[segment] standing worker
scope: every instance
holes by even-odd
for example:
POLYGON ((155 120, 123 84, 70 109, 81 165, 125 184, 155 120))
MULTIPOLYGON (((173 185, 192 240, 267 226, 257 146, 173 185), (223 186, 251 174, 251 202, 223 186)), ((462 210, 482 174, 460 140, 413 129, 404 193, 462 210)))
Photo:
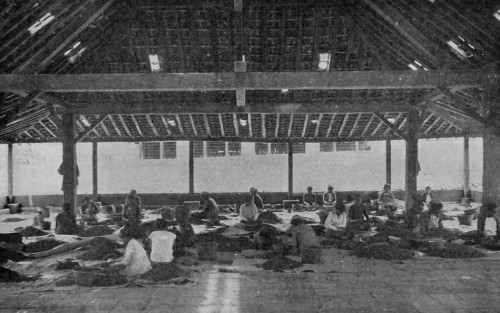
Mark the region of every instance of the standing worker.
POLYGON ((137 226, 140 224, 141 214, 141 209, 140 211, 141 204, 141 200, 139 196, 137 196, 137 191, 134 189, 132 189, 125 199, 125 204, 123 214, 123 218, 127 220, 127 223, 131 226, 137 226))

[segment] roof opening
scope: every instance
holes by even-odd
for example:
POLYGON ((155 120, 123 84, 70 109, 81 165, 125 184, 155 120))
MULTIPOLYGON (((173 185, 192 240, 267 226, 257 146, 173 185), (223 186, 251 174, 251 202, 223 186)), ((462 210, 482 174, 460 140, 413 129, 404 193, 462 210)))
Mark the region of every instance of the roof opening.
POLYGON ((169 119, 167 119, 168 124, 172 126, 176 126, 176 124, 175 120, 169 119))
POLYGON ((281 89, 281 90, 282 93, 286 93, 290 90, 286 89, 281 89))
POLYGON ((243 119, 239 119, 240 124, 243 126, 247 126, 247 122, 248 124, 247 120, 243 119))
POLYGON ((318 69, 327 71, 329 70, 331 55, 331 53, 321 53, 320 52, 319 57, 318 69))
POLYGON ((46 14, 41 18, 35 22, 32 26, 28 28, 28 30, 30 33, 32 35, 39 31, 41 29, 46 25, 52 21, 55 18, 50 12, 46 14))
POLYGON ((388 121, 393 124, 396 120, 395 118, 387 118, 388 121))
MULTIPOLYGON (((462 43, 455 43, 454 41, 450 40, 446 43, 452 48, 452 50, 459 58, 464 59, 472 57, 472 54, 466 50, 469 50, 467 45, 463 45, 462 43)), ((460 37, 458 38, 461 39, 465 44, 465 40, 460 37)))
POLYGON ((412 70, 417 71, 418 69, 416 66, 410 63, 409 65, 408 63, 408 65, 412 70))
POLYGON ((500 21, 500 8, 494 13, 494 17, 499 21, 500 21))
POLYGON ((151 68, 151 71, 154 72, 160 71, 160 62, 158 56, 159 55, 149 55, 150 64, 151 68))
POLYGON ((86 49, 86 47, 84 47, 81 49, 72 56, 69 58, 69 62, 74 63, 82 54, 86 49))
POLYGON ((318 122, 318 120, 316 119, 314 119, 310 121, 312 124, 317 124, 318 122))
POLYGON ((422 69, 426 71, 428 70, 422 63, 417 60, 414 60, 414 62, 407 65, 413 70, 416 71, 420 69, 422 69))

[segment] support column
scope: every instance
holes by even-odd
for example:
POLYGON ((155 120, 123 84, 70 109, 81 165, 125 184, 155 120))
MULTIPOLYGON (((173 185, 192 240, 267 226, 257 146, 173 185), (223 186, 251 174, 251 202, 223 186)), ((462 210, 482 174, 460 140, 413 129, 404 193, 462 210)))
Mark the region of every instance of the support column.
POLYGON ((288 144, 288 199, 292 199, 293 195, 293 144, 294 143, 290 142, 288 144))
POLYGON ((392 160, 391 141, 390 139, 386 139, 386 183, 390 185, 391 185, 391 180, 392 176, 391 172, 392 160))
POLYGON ((500 173, 500 132, 498 129, 496 135, 493 128, 488 128, 484 131, 483 138, 483 199, 482 201, 483 205, 490 203, 494 203, 500 206, 500 175, 497 173, 500 173))
POLYGON ((8 202, 13 201, 13 146, 10 142, 8 145, 8 202))
POLYGON ((407 119, 408 121, 406 148, 405 173, 405 198, 406 208, 409 209, 413 205, 412 196, 417 194, 417 179, 418 171, 417 173, 418 155, 418 138, 419 134, 420 122, 419 111, 415 108, 409 108, 407 119))
POLYGON ((76 214, 77 208, 77 176, 76 153, 76 142, 74 133, 75 127, 75 119, 73 114, 69 113, 64 113, 62 116, 62 128, 61 133, 63 148, 63 161, 62 165, 63 185, 63 201, 70 203, 76 214))
POLYGON ((191 141, 189 141, 189 193, 194 193, 194 143, 191 139, 191 141))
POLYGON ((470 179, 469 164, 469 137, 465 135, 464 140, 464 148, 463 169, 463 185, 464 197, 467 198, 469 194, 470 188, 469 177, 470 179))
POLYGON ((93 177, 92 175, 93 181, 93 198, 95 201, 97 200, 98 192, 98 143, 94 141, 92 144, 92 169, 93 177))

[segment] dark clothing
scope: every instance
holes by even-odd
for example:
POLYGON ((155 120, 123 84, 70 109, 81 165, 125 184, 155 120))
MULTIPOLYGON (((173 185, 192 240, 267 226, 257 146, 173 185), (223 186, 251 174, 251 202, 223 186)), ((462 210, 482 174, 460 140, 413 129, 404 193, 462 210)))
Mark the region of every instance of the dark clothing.
POLYGON ((182 226, 181 225, 179 230, 172 231, 177 236, 174 243, 174 257, 183 256, 184 254, 184 248, 188 247, 193 245, 195 241, 195 234, 193 228, 191 224, 186 224, 188 225, 182 226))
POLYGON ((136 195, 130 194, 126 196, 125 204, 123 213, 123 217, 129 220, 140 221, 141 215, 140 207, 141 205, 141 201, 139 197, 136 195))
MULTIPOLYGON (((66 183, 64 176, 64 169, 63 164, 62 162, 58 169, 58 173, 61 175, 63 175, 63 181, 62 185, 61 190, 64 191, 64 186, 66 183)), ((76 179, 76 185, 78 185, 79 169, 77 164, 76 167, 75 171, 76 179)))
POLYGON ((206 202, 204 206, 203 210, 191 214, 192 218, 193 217, 204 219, 213 219, 218 218, 219 212, 217 204, 213 198, 209 198, 206 202))
POLYGON ((305 193, 303 196, 303 204, 308 205, 313 205, 313 203, 316 203, 316 194, 312 193, 305 193))
POLYGON ((68 211, 64 211, 56 216, 56 228, 55 230, 56 234, 67 234, 72 235, 77 233, 79 229, 78 228, 76 224, 76 217, 74 213, 68 211))
POLYGON ((323 198, 324 204, 329 204, 329 205, 333 204, 336 200, 336 193, 334 192, 327 192, 323 194, 323 198))
POLYGON ((253 199, 255 206, 256 204, 257 209, 259 209, 263 210, 264 208, 264 204, 262 198, 261 199, 260 195, 256 194, 253 199))
POLYGON ((364 216, 368 221, 369 217, 367 213, 366 208, 363 204, 360 203, 358 204, 355 203, 351 205, 349 209, 349 216, 348 216, 350 220, 362 220, 363 218, 364 216))
POLYGON ((318 247, 320 246, 317 238, 313 229, 310 225, 306 224, 299 224, 291 229, 292 238, 292 242, 299 252, 304 249, 314 247, 318 247))

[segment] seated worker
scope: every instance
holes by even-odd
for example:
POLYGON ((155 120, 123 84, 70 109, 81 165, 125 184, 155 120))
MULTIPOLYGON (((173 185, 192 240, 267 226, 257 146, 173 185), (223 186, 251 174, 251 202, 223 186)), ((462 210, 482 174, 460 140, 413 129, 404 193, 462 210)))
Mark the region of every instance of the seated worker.
POLYGON ((319 242, 312 227, 304 222, 304 221, 298 214, 292 217, 291 223, 292 227, 291 229, 292 241, 292 254, 300 254, 305 249, 313 247, 320 247, 319 242))
POLYGON ((434 201, 434 196, 433 194, 430 186, 428 186, 425 188, 425 192, 421 195, 423 201, 425 205, 425 209, 428 210, 431 208, 431 202, 432 204, 435 200, 434 201))
POLYGON ((56 223, 55 234, 66 234, 71 235, 78 234, 83 228, 78 226, 76 223, 76 216, 72 210, 70 202, 65 202, 62 206, 63 212, 59 213, 55 219, 56 223))
POLYGON ((151 263, 143 246, 137 239, 140 235, 135 227, 125 227, 120 231, 120 236, 126 246, 125 254, 120 261, 114 262, 110 264, 110 267, 122 267, 123 269, 121 273, 127 276, 135 276, 144 274, 152 269, 151 263))
POLYGON ((313 188, 310 186, 306 188, 308 189, 307 193, 304 193, 303 196, 303 204, 306 206, 312 206, 316 205, 316 194, 312 192, 313 188))
POLYGON ((211 195, 207 192, 202 192, 201 197, 201 201, 204 205, 203 209, 202 209, 197 212, 191 214, 192 218, 193 217, 204 219, 215 219, 219 216, 219 211, 218 206, 214 199, 209 196, 211 195))
POLYGON ((362 221, 364 217, 366 220, 370 220, 366 209, 366 206, 361 203, 361 195, 357 193, 354 197, 354 203, 350 206, 348 216, 348 220, 351 221, 362 221))
POLYGON ((384 189, 380 192, 378 200, 378 206, 384 206, 389 208, 393 211, 397 210, 397 209, 399 205, 398 201, 396 200, 393 193, 392 192, 389 184, 384 184, 384 189))
POLYGON ((249 194, 245 196, 245 203, 241 205, 239 209, 240 213, 241 220, 242 222, 255 221, 257 220, 258 214, 257 206, 254 203, 254 197, 250 194, 249 194))
POLYGON ((160 214, 162 219, 166 221, 168 226, 173 226, 177 224, 175 221, 175 209, 170 207, 164 207, 160 209, 160 214))
POLYGON ((478 219, 477 226, 477 231, 482 234, 486 235, 485 231, 486 219, 489 218, 494 218, 494 219, 496 223, 496 238, 500 237, 500 211, 495 203, 489 203, 485 206, 483 205, 480 209, 480 211, 477 218, 478 219))
POLYGON ((37 211, 37 215, 33 218, 33 222, 32 227, 39 228, 37 229, 43 230, 44 218, 41 208, 40 210, 38 207, 37 211))
POLYGON ((90 200, 90 199, 87 195, 83 200, 82 204, 80 205, 79 212, 83 220, 89 225, 91 225, 97 223, 97 218, 96 216, 97 210, 96 210, 94 202, 90 200))
POLYGON ((156 264, 159 263, 167 263, 173 261, 174 256, 173 253, 174 243, 176 239, 176 234, 167 230, 168 224, 164 219, 157 219, 155 222, 155 231, 151 232, 148 236, 151 254, 150 255, 150 260, 156 264))
POLYGON ((140 224, 141 216, 141 212, 140 208, 141 204, 141 199, 137 195, 137 191, 133 189, 127 196, 125 200, 125 204, 122 217, 126 220, 129 225, 133 226, 137 226, 140 224))
MULTIPOLYGON (((430 205, 430 209, 427 211, 423 212, 421 216, 423 225, 424 225, 426 231, 429 231, 435 229, 443 229, 442 218, 443 218, 442 207, 443 209, 443 204, 438 202, 432 202, 430 205)), ((425 205, 425 201, 423 204, 425 205)))
POLYGON ((344 204, 342 200, 339 198, 335 206, 335 210, 334 211, 329 213, 325 221, 324 225, 327 231, 339 231, 344 229, 347 225, 347 220, 346 209, 344 204))
POLYGON ((174 229, 174 233, 176 234, 176 239, 174 245, 174 255, 175 257, 184 255, 184 250, 185 248, 193 245, 195 241, 195 234, 192 226, 189 221, 191 216, 191 213, 188 207, 181 206, 176 208, 175 213, 175 218, 179 226, 179 229, 174 229))
POLYGON ((258 193, 258 191, 256 188, 252 187, 251 189, 250 187, 250 193, 253 197, 253 201, 256 206, 258 210, 262 210, 264 209, 264 205, 263 201, 261 197, 258 193))
POLYGON ((424 206, 424 205, 421 199, 420 195, 414 195, 412 196, 413 200, 413 205, 406 213, 406 222, 407 228, 413 233, 411 234, 417 235, 420 233, 422 225, 421 224, 422 218, 421 216, 423 212, 424 206))
POLYGON ((333 186, 329 185, 326 193, 323 194, 323 204, 326 205, 334 205, 336 201, 336 194, 333 190, 333 186))

